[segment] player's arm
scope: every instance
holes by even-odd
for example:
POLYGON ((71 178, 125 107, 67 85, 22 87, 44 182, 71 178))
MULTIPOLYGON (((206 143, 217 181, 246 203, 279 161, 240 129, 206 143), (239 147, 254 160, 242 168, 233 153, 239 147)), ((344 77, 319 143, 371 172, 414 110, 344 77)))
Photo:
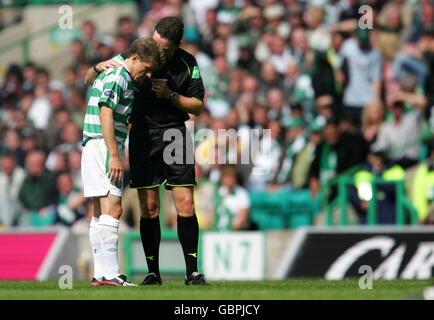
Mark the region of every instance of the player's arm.
POLYGON ((99 116, 101 124, 101 128, 104 140, 106 144, 109 156, 108 169, 108 175, 109 179, 116 183, 120 182, 122 178, 122 164, 117 147, 117 143, 115 138, 115 134, 113 114, 113 109, 109 105, 105 103, 100 103, 100 114, 99 116))
POLYGON ((120 159, 115 136, 114 116, 114 112, 125 89, 126 89, 127 85, 120 75, 116 75, 116 67, 112 73, 104 78, 103 82, 104 82, 101 95, 99 102, 100 111, 99 115, 103 137, 106 144, 109 156, 108 167, 108 178, 115 183, 121 182, 122 176, 122 163, 120 159))
POLYGON ((120 66, 120 63, 114 60, 107 60, 102 62, 101 62, 92 67, 89 68, 87 72, 85 77, 85 81, 86 85, 92 85, 98 75, 102 72, 107 70, 107 69, 116 67, 120 66))

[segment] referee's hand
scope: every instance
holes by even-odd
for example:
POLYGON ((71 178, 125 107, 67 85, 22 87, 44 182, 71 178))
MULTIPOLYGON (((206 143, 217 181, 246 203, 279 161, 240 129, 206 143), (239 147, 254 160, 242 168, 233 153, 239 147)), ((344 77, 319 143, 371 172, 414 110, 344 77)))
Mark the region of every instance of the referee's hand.
POLYGON ((115 184, 116 184, 120 183, 122 179, 122 172, 123 170, 121 161, 119 157, 120 156, 111 156, 109 159, 108 167, 109 166, 108 176, 109 180, 115 184))
POLYGON ((114 60, 107 60, 99 63, 95 66, 95 70, 98 72, 102 72, 108 70, 108 69, 121 66, 122 65, 118 62, 114 60))
POLYGON ((158 79, 152 78, 151 80, 152 84, 152 88, 151 89, 155 92, 157 97, 160 98, 170 99, 170 91, 168 87, 167 86, 167 80, 162 79, 158 79))

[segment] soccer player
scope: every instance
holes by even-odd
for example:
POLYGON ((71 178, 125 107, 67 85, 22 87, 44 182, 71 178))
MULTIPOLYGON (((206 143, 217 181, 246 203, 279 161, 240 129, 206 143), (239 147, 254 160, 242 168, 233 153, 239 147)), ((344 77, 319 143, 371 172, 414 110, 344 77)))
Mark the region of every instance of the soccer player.
MULTIPOLYGON (((163 184, 172 192, 178 215, 177 220, 178 237, 183 250, 186 267, 185 285, 207 285, 204 275, 197 271, 197 254, 199 229, 194 207, 193 188, 196 184, 195 179, 194 163, 185 160, 194 158, 192 144, 188 147, 186 142, 189 137, 184 122, 189 119, 189 114, 199 115, 203 108, 204 88, 197 63, 194 57, 179 47, 182 41, 184 26, 182 21, 175 17, 167 17, 160 20, 155 27, 153 37, 166 52, 167 65, 153 74, 153 79, 144 79, 138 87, 131 117, 132 126, 129 139, 129 144, 131 175, 131 187, 137 188, 141 207, 140 232, 149 272, 143 281, 143 285, 157 285, 162 283, 159 270, 159 248, 161 237, 159 214, 160 203, 159 194, 159 186, 163 184), (172 164, 166 163, 164 155, 165 149, 172 141, 164 141, 165 133, 172 129, 177 130, 182 136, 184 142, 181 146, 184 161, 172 164)), ((111 61, 105 61, 94 67, 99 71, 115 63, 111 61)), ((95 72, 91 67, 86 78, 92 78, 95 72)))
POLYGON ((128 126, 127 119, 131 111, 134 100, 133 82, 143 77, 150 77, 153 71, 161 66, 165 61, 164 52, 157 42, 150 37, 136 40, 131 46, 125 59, 119 55, 114 58, 120 66, 110 68, 99 74, 93 84, 85 116, 83 132, 82 175, 85 197, 93 198, 94 214, 90 224, 89 235, 94 261, 94 276, 91 285, 135 286, 120 271, 118 259, 118 237, 119 220, 122 211, 121 207, 124 147, 128 132, 128 126))

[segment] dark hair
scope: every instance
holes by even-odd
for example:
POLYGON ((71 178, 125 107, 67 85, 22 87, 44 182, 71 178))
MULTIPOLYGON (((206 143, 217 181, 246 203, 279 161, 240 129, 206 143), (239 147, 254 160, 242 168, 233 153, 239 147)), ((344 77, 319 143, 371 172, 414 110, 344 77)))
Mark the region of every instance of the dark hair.
POLYGON ((123 16, 118 19, 118 24, 121 24, 127 22, 132 22, 132 19, 128 16, 123 16))
POLYGON ((184 25, 181 19, 174 17, 165 17, 158 22, 154 29, 160 36, 169 40, 178 46, 180 44, 183 37, 184 31, 184 25))
POLYGON ((12 158, 14 161, 15 163, 15 158, 12 152, 8 151, 4 153, 0 156, 0 160, 1 160, 5 158, 12 158))
POLYGON ((50 75, 47 69, 41 67, 37 69, 36 72, 38 74, 42 74, 48 77, 50 76, 50 75))
POLYGON ((393 102, 392 107, 395 108, 403 108, 405 107, 404 102, 403 100, 397 100, 393 102))
POLYGON ((327 126, 331 125, 336 127, 336 125, 337 127, 339 123, 337 118, 333 116, 328 119, 327 120, 325 126, 327 126))

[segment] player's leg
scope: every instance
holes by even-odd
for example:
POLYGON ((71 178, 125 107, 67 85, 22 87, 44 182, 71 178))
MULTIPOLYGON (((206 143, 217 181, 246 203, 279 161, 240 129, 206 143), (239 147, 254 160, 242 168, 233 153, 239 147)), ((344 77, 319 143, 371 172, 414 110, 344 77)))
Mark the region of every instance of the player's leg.
POLYGON ((159 217, 160 200, 159 197, 159 186, 151 188, 143 188, 137 189, 138 193, 141 211, 140 229, 140 233, 149 273, 141 284, 146 285, 162 284, 159 269, 159 249, 161 238, 161 233, 159 217))
POLYGON ((173 186, 172 191, 176 209, 178 214, 177 221, 177 227, 178 237, 182 247, 186 266, 186 277, 185 284, 188 285, 192 284, 195 285, 205 285, 207 284, 205 280, 204 275, 199 273, 197 267, 198 244, 199 232, 199 227, 194 207, 193 190, 193 186, 173 186))
POLYGON ((93 257, 94 263, 94 273, 92 281, 90 285, 97 286, 101 285, 101 282, 104 275, 104 264, 102 256, 101 240, 99 232, 99 218, 101 214, 101 209, 100 205, 99 198, 96 197, 92 199, 93 201, 93 209, 94 213, 90 223, 89 230, 89 237, 92 250, 93 257))
POLYGON ((100 142, 96 139, 90 139, 85 145, 82 151, 81 166, 81 170, 83 183, 84 195, 87 199, 92 199, 93 203, 93 215, 89 227, 89 238, 91 246, 94 263, 94 276, 90 285, 100 286, 104 275, 104 264, 102 254, 101 239, 99 231, 99 219, 101 212, 99 197, 107 193, 103 181, 101 181, 100 176, 104 174, 105 166, 101 151, 100 150, 100 142))
POLYGON ((110 192, 104 197, 100 197, 101 214, 99 220, 99 230, 101 238, 102 255, 104 263, 104 269, 105 273, 101 284, 120 286, 130 286, 135 285, 128 281, 126 277, 120 273, 120 269, 118 257, 119 231, 119 221, 122 212, 121 197, 120 195, 115 195, 110 192))

